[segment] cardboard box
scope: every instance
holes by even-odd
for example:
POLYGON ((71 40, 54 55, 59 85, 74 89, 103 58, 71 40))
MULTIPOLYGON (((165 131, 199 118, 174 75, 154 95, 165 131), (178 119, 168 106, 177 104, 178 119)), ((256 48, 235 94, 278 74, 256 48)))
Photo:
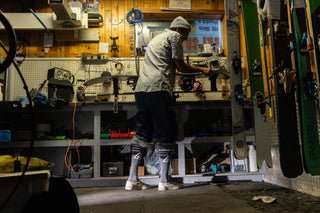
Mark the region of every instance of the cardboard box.
POLYGON ((103 164, 103 176, 106 177, 110 177, 123 176, 123 162, 106 162, 104 163, 103 164))
MULTIPOLYGON (((145 167, 143 166, 139 166, 138 169, 138 176, 144 176, 145 174, 145 167)), ((129 169, 129 173, 131 169, 131 168, 130 166, 129 169)))
MULTIPOLYGON (((196 171, 196 158, 187 158, 189 159, 185 159, 185 166, 186 174, 194 174, 198 173, 196 171)), ((173 175, 179 175, 179 160, 177 159, 172 159, 172 165, 173 175)))

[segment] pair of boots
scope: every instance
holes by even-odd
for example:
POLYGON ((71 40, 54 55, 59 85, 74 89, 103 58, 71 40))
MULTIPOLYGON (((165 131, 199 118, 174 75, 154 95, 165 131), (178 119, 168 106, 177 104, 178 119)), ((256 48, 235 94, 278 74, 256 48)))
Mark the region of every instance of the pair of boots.
MULTIPOLYGON (((130 191, 131 190, 143 190, 152 188, 152 186, 144 183, 140 181, 139 180, 135 182, 127 180, 126 182, 125 189, 126 190, 130 191)), ((174 190, 178 189, 183 188, 183 186, 182 184, 172 183, 174 182, 170 182, 162 183, 164 182, 159 182, 158 187, 158 191, 174 190)))
MULTIPOLYGON (((149 144, 140 140, 133 140, 137 142, 132 145, 132 149, 131 168, 130 172, 129 177, 126 183, 125 190, 143 190, 151 188, 151 186, 147 184, 141 182, 138 178, 138 167, 146 149, 149 144)), ((169 181, 168 172, 170 164, 171 144, 169 145, 161 145, 156 148, 159 154, 161 171, 160 172, 160 181, 158 185, 158 190, 160 191, 173 190, 177 189, 182 188, 182 185, 170 182, 169 181)))

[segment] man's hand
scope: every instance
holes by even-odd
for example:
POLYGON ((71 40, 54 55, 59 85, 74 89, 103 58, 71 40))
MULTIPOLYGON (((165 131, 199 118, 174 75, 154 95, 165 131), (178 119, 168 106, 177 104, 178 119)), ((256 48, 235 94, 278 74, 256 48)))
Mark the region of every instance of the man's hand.
POLYGON ((203 68, 203 73, 206 75, 212 75, 213 74, 213 70, 212 70, 209 68, 203 68))

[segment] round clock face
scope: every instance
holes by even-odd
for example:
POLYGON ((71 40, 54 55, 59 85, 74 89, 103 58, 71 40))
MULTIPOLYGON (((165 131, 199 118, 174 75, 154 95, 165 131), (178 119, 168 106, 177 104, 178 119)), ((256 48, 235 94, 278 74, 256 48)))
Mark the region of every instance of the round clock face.
POLYGON ((59 79, 61 79, 63 76, 63 72, 60 70, 59 69, 56 73, 56 77, 59 79))

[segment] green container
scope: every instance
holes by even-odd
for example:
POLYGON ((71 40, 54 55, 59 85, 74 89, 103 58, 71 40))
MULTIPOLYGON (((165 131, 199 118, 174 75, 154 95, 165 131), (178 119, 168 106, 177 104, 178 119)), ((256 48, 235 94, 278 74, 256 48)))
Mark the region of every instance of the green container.
POLYGON ((103 139, 110 139, 110 134, 100 134, 100 138, 103 139))
POLYGON ((65 140, 66 138, 66 136, 55 136, 55 138, 53 139, 58 140, 65 140))

